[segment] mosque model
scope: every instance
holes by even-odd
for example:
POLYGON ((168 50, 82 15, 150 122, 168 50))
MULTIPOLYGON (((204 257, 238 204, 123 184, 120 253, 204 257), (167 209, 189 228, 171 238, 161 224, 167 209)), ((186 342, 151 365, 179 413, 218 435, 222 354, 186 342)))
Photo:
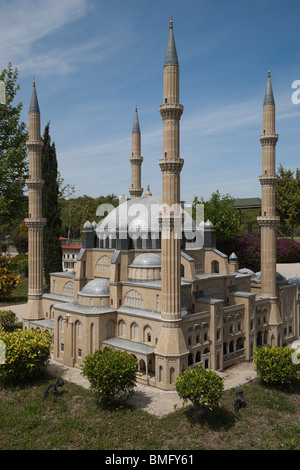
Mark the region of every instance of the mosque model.
POLYGON ((111 211, 100 223, 86 221, 82 233, 82 248, 78 254, 75 271, 51 273, 50 293, 43 293, 43 231, 41 161, 40 112, 34 83, 29 112, 29 177, 26 182, 29 190, 28 240, 29 274, 28 301, 23 323, 25 329, 37 328, 50 330, 53 338, 53 357, 70 367, 81 367, 85 356, 100 348, 111 347, 128 352, 136 357, 140 372, 138 382, 167 390, 173 390, 176 377, 187 368, 197 365, 220 371, 238 363, 252 360, 255 347, 264 345, 283 346, 291 343, 299 337, 299 319, 300 301, 297 284, 290 283, 276 271, 276 226, 279 220, 275 213, 275 148, 278 136, 275 132, 275 106, 270 75, 268 74, 263 110, 263 132, 260 138, 262 146, 262 174, 259 178, 262 189, 261 216, 257 218, 261 228, 261 272, 256 274, 246 268, 240 269, 234 252, 229 258, 215 248, 214 226, 209 221, 196 224, 180 204, 180 174, 185 161, 179 156, 180 119, 184 109, 179 100, 179 66, 171 19, 163 73, 163 103, 159 108, 163 124, 163 153, 159 163, 162 174, 162 198, 152 196, 149 186, 145 195, 141 183, 141 135, 137 110, 135 110, 132 139, 130 199, 111 211))

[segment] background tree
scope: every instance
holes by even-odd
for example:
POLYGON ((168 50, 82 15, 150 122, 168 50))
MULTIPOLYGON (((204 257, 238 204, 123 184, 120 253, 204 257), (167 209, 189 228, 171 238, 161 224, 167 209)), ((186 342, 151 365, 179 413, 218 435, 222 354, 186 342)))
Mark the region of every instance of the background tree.
POLYGON ((239 232, 239 215, 234 206, 235 199, 228 194, 222 196, 218 190, 216 192, 212 193, 211 198, 205 202, 202 196, 199 201, 198 197, 196 197, 193 202, 194 209, 197 203, 204 204, 204 215, 205 221, 210 220, 214 226, 216 234, 216 238, 225 239, 229 238, 235 235, 239 232))
POLYGON ((280 164, 277 172, 278 178, 276 188, 276 212, 280 219, 281 224, 287 227, 290 231, 292 240, 294 238, 295 226, 300 225, 300 171, 297 167, 295 178, 293 171, 284 169, 284 167, 280 164))
POLYGON ((27 209, 27 200, 24 194, 25 180, 28 168, 26 140, 28 135, 25 123, 20 121, 22 106, 21 102, 15 105, 13 103, 15 97, 20 86, 17 84, 18 70, 13 68, 10 62, 5 70, 0 73, 0 80, 5 83, 5 103, 0 104, 0 225, 14 225, 15 221, 20 221, 25 217, 27 209))
POLYGON ((3 255, 0 258, 0 298, 8 298, 11 294, 15 287, 19 284, 20 280, 20 275, 14 272, 11 272, 9 268, 10 266, 10 259, 3 255))
POLYGON ((82 231, 83 225, 84 225, 86 221, 90 220, 90 216, 89 209, 88 205, 86 205, 84 210, 81 223, 80 228, 80 234, 82 237, 82 231))
POLYGON ((59 239, 61 232, 61 226, 60 209, 58 199, 59 191, 59 187, 57 179, 58 175, 55 143, 51 143, 50 130, 50 123, 46 124, 43 137, 44 146, 42 150, 42 156, 41 160, 42 170, 42 177, 45 182, 43 187, 42 200, 43 209, 42 210, 43 217, 47 219, 44 229, 43 246, 44 255, 43 256, 45 282, 49 288, 50 282, 50 272, 62 272, 62 251, 59 239))

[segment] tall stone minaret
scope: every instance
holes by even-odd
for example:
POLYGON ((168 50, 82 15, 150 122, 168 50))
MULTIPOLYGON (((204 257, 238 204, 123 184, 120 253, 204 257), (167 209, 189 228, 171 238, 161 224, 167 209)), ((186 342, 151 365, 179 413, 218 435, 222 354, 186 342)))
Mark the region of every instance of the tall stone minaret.
POLYGON ((276 273, 276 227, 280 219, 276 214, 276 206, 275 195, 277 178, 276 171, 275 147, 278 140, 278 134, 275 133, 275 105, 269 69, 263 107, 263 132, 260 136, 260 140, 262 147, 262 174, 259 178, 262 190, 261 216, 257 219, 261 229, 261 296, 266 297, 271 299, 271 304, 270 323, 275 325, 281 321, 277 304, 276 273))
POLYGON ((143 161, 143 157, 141 155, 141 136, 138 115, 137 108, 136 106, 134 120, 132 131, 132 154, 129 159, 131 164, 131 188, 129 188, 129 192, 132 198, 139 197, 143 194, 143 189, 141 186, 141 166, 143 161))
POLYGON ((182 215, 180 201, 180 174, 184 161, 180 157, 180 119, 183 112, 183 107, 179 102, 179 66, 173 31, 173 23, 171 18, 167 49, 165 58, 163 80, 163 103, 159 108, 163 123, 163 157, 158 161, 162 172, 162 211, 160 215, 161 229, 161 293, 160 306, 162 318, 161 330, 156 349, 156 386, 166 389, 171 389, 176 377, 181 372, 182 367, 187 368, 187 356, 188 352, 181 328, 181 297, 180 293, 181 285, 181 233, 182 215))
POLYGON ((34 80, 29 112, 29 138, 26 144, 28 149, 29 157, 29 177, 26 182, 29 192, 29 209, 28 218, 24 220, 28 228, 28 300, 24 320, 42 319, 44 316, 42 305, 43 283, 43 228, 47 219, 42 218, 42 190, 44 182, 41 177, 41 153, 43 146, 40 131, 40 113, 34 80))

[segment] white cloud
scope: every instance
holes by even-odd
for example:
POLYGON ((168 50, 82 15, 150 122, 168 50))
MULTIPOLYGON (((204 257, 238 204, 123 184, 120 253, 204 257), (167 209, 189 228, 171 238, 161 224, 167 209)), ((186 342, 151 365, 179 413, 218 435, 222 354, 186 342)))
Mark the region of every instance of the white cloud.
POLYGON ((32 47, 36 42, 65 25, 81 17, 86 13, 89 2, 88 0, 52 0, 49 2, 42 0, 6 0, 1 2, 0 13, 0 56, 3 64, 7 64, 9 60, 13 62, 17 59, 27 57, 32 51, 32 47))

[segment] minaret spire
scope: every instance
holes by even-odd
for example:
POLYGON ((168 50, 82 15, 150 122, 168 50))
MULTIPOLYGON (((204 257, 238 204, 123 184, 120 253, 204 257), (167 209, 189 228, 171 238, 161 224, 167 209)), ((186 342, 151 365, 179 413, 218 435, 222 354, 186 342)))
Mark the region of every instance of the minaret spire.
POLYGON ((277 302, 276 269, 276 228, 279 222, 279 218, 276 214, 276 207, 275 196, 277 179, 276 170, 275 148, 278 140, 278 134, 275 133, 275 102, 272 88, 270 71, 269 69, 263 107, 263 134, 259 136, 262 147, 262 174, 259 178, 262 190, 261 216, 257 218, 261 229, 261 296, 267 298, 271 298, 270 324, 277 325, 281 322, 277 302))
POLYGON ((164 66, 164 88, 163 92, 164 102, 159 108, 163 123, 163 157, 158 161, 162 172, 162 211, 160 215, 161 231, 161 297, 160 306, 161 310, 162 326, 155 351, 156 355, 156 370, 159 375, 156 386, 166 389, 173 389, 174 378, 181 372, 182 367, 188 368, 187 360, 188 352, 181 327, 181 239, 182 217, 180 201, 180 173, 184 162, 180 155, 180 119, 183 112, 183 107, 179 101, 179 67, 173 30, 173 22, 171 18, 169 35, 164 66))
POLYGON ((42 216, 42 190, 44 182, 41 176, 41 153, 43 146, 40 131, 40 113, 37 96, 35 82, 33 78, 33 86, 29 111, 29 138, 26 144, 28 149, 29 159, 29 176, 26 183, 29 190, 28 205, 28 218, 24 220, 28 228, 28 301, 25 313, 24 320, 35 320, 44 318, 44 314, 42 305, 43 283, 43 227, 46 221, 42 216))
POLYGON ((133 126, 132 131, 132 153, 129 159, 131 164, 131 187, 129 188, 129 192, 132 198, 139 197, 143 194, 143 189, 141 186, 141 166, 143 161, 143 157, 141 155, 141 135, 138 115, 137 106, 136 104, 133 126))

